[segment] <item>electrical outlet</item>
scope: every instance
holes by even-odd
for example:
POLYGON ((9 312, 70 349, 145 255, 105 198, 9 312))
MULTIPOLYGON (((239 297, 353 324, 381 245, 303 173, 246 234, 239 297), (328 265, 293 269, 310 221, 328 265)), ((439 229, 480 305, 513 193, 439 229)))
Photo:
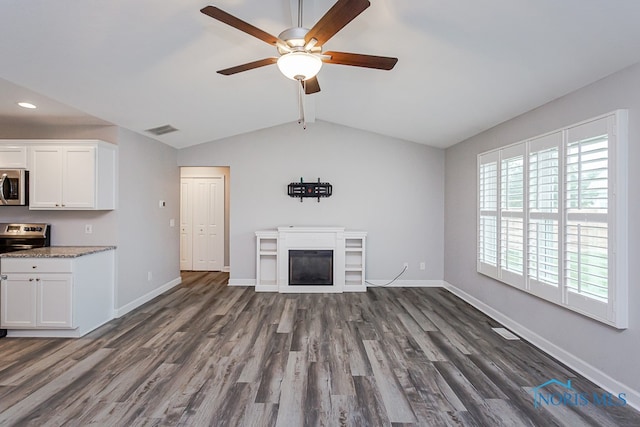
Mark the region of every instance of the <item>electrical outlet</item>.
POLYGON ((426 268, 426 264, 423 260, 423 262, 420 262, 420 270, 425 270, 426 268))
POLYGON ((409 263, 408 262, 404 262, 403 264, 403 268, 406 269, 410 268, 409 267, 409 263))
POLYGON ((151 281, 152 279, 152 273, 150 270, 147 275, 148 281, 151 281))
POLYGON ((88 234, 92 234, 92 224, 86 224, 85 227, 85 233, 88 234))
POLYGON ((175 227, 175 219, 171 218, 169 222, 169 226, 171 227, 175 227))

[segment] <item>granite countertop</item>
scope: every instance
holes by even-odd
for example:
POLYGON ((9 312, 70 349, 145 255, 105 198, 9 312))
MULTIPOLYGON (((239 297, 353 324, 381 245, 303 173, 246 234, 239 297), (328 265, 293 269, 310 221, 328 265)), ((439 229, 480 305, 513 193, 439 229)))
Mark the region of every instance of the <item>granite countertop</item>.
POLYGON ((38 248, 0 254, 0 257, 9 258, 73 258, 100 252, 117 249, 115 246, 52 246, 50 247, 38 248))

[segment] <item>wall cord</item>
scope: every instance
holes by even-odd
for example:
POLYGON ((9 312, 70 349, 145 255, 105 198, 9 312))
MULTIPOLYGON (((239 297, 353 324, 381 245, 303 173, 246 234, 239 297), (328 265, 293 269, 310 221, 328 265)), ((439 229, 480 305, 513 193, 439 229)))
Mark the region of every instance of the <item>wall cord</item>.
POLYGON ((386 287, 392 284, 400 277, 406 272, 407 268, 406 265, 403 269, 397 276, 387 283, 380 285, 374 284, 370 282, 365 280, 365 283, 370 286, 373 287, 386 287))

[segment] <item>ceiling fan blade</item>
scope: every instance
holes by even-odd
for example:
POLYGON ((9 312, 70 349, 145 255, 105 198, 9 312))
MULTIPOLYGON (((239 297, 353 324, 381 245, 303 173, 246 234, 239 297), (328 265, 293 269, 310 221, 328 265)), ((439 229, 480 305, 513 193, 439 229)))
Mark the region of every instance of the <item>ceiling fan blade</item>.
POLYGON ((320 92, 320 87, 316 76, 313 77, 301 83, 305 89, 305 94, 309 95, 315 93, 320 92))
POLYGON ((267 58, 259 60, 229 68, 217 71, 217 73, 225 75, 230 75, 249 70, 273 64, 277 62, 277 58, 273 57, 271 58, 267 58))
POLYGON ((255 37, 269 44, 274 45, 280 40, 278 38, 244 21, 214 6, 207 6, 200 10, 202 13, 255 37))
POLYGON ((338 0, 327 12, 313 27, 305 36, 305 44, 310 42, 312 38, 317 40, 316 46, 321 46, 326 42, 345 26, 371 5, 368 0, 338 0))
POLYGON ((322 61, 327 63, 372 68, 384 70, 392 70, 398 60, 398 58, 369 55, 351 53, 330 51, 323 53, 323 56, 329 56, 330 58, 323 58, 322 61))

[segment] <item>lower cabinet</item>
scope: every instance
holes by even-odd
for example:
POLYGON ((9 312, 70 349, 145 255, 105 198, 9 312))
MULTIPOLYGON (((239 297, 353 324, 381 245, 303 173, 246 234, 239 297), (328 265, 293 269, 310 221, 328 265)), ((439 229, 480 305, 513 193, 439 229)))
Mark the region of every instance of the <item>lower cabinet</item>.
POLYGON ((8 329, 10 336, 67 337, 79 337, 107 322, 113 318, 114 269, 114 250, 101 252, 72 258, 2 258, 2 269, 3 278, 0 288, 0 328, 8 329))
POLYGON ((1 299, 3 303, 1 324, 2 328, 62 328, 74 328, 73 315, 73 283, 71 274, 12 274, 3 282, 1 299))

